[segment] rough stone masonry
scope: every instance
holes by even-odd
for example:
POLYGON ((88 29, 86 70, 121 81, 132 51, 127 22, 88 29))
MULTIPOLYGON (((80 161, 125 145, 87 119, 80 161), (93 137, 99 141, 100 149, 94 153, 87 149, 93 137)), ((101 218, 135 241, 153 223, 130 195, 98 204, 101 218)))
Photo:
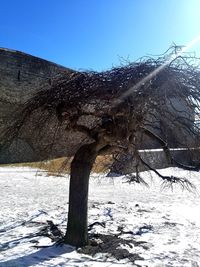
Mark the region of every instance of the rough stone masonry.
MULTIPOLYGON (((73 71, 64 67, 39 58, 18 51, 2 48, 0 48, 0 137, 5 134, 14 117, 16 112, 22 108, 23 104, 42 88, 50 88, 52 80, 56 77, 63 74, 69 75, 75 71, 73 71)), ((9 149, 0 150, 0 163, 6 163, 38 161, 50 158, 56 158, 62 156, 71 155, 73 148, 73 140, 70 142, 70 135, 66 136, 66 131, 62 127, 59 129, 58 138, 51 149, 47 149, 49 141, 52 137, 55 131, 57 120, 54 116, 48 123, 48 130, 43 128, 43 138, 40 138, 40 143, 31 134, 30 127, 32 127, 30 123, 25 130, 23 136, 15 139, 9 149)))

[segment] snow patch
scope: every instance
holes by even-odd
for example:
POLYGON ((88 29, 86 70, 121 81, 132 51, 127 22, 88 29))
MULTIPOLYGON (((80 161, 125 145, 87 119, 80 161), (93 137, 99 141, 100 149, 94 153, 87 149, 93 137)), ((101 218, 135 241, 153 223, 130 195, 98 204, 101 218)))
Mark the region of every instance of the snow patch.
POLYGON ((91 227, 89 233, 93 241, 93 251, 91 245, 87 251, 76 251, 72 246, 56 246, 55 242, 59 238, 52 232, 51 225, 56 226, 61 234, 65 234, 68 203, 69 176, 59 177, 49 176, 37 169, 9 167, 0 167, 1 204, 0 215, 0 267, 11 267, 46 266, 50 267, 61 266, 76 266, 80 267, 93 266, 107 267, 124 266, 132 266, 165 267, 198 267, 200 259, 200 199, 198 189, 200 185, 200 173, 180 170, 176 168, 168 168, 160 171, 165 175, 176 175, 180 177, 186 177, 198 187, 195 192, 182 191, 179 186, 175 186, 172 191, 168 189, 162 188, 160 181, 152 172, 143 172, 143 178, 148 181, 150 188, 135 184, 125 183, 126 179, 122 176, 114 178, 95 174, 90 178, 89 209, 89 223, 91 227))

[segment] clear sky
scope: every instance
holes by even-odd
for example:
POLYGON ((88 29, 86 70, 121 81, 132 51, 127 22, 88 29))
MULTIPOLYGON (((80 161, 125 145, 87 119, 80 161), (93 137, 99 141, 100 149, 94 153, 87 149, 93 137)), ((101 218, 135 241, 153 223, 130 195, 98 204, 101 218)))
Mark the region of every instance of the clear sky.
MULTIPOLYGON (((143 56, 150 54, 162 54, 173 42, 179 45, 187 45, 191 40, 200 35, 200 0, 0 0, 0 47, 5 47, 23 51, 74 69, 82 69, 105 70, 120 64, 120 57, 133 61, 143 56)), ((200 42, 190 49, 197 52, 200 57, 200 42)))

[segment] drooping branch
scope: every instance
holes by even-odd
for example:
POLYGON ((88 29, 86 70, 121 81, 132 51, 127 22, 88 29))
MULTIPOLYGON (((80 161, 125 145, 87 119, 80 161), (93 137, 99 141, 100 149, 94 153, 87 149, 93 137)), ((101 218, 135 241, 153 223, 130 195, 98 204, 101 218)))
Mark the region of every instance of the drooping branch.
MULTIPOLYGON (((191 166, 184 164, 180 162, 175 159, 174 158, 171 154, 170 150, 167 143, 161 138, 156 134, 154 133, 150 130, 144 127, 142 128, 145 134, 146 134, 157 141, 158 141, 162 148, 166 156, 168 163, 168 164, 173 165, 173 164, 176 165, 176 166, 186 170, 199 171, 200 169, 200 164, 199 164, 196 166, 191 166)), ((144 164, 144 165, 148 166, 145 164, 144 164)))
POLYGON ((182 178, 174 176, 169 176, 163 175, 157 170, 151 166, 147 163, 138 155, 142 164, 148 168, 148 170, 149 170, 153 171, 156 175, 164 181, 164 185, 166 186, 170 186, 173 190, 173 184, 179 184, 182 188, 183 189, 188 189, 186 190, 191 191, 195 189, 196 188, 194 184, 193 184, 186 178, 182 178))
POLYGON ((155 139, 161 146, 166 156, 166 158, 169 164, 172 164, 173 162, 173 158, 170 152, 168 145, 165 141, 152 131, 144 127, 142 127, 143 132, 151 138, 155 139))

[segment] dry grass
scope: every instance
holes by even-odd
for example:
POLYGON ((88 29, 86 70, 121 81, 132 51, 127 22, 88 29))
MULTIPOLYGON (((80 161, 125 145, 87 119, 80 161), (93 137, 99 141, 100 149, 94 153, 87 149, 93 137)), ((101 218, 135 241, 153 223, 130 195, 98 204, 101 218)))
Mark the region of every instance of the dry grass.
POLYGON ((98 156, 93 167, 92 172, 99 173, 101 173, 108 172, 108 171, 110 167, 113 162, 113 158, 112 155, 106 155, 102 156, 98 156))
MULTIPOLYGON (((65 173, 69 174, 70 172, 70 166, 72 159, 73 158, 62 157, 64 158, 60 158, 46 161, 39 162, 21 163, 10 164, 9 166, 26 167, 37 168, 42 169, 48 172, 48 174, 60 174, 65 173)), ((113 161, 112 156, 108 155, 106 156, 98 156, 92 170, 92 172, 99 173, 107 172, 109 169, 109 168, 113 161)))

